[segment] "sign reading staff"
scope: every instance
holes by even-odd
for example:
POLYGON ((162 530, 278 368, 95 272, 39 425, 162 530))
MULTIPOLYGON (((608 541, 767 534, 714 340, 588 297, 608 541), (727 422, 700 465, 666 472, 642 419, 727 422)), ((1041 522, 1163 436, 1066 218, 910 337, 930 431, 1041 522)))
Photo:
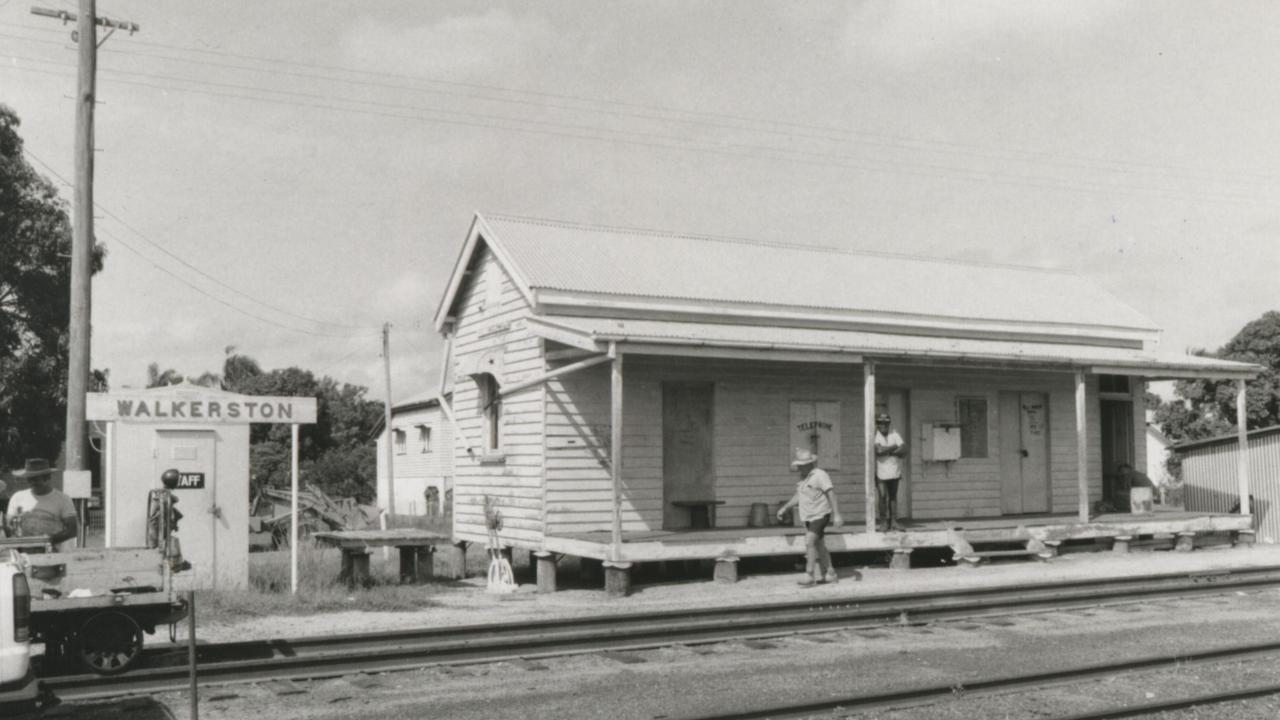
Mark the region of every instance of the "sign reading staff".
POLYGON ((153 393, 141 392, 132 393, 127 392, 92 393, 87 396, 87 415, 91 420, 156 423, 180 422, 241 424, 252 423, 312 424, 316 422, 317 402, 316 398, 268 396, 241 397, 212 394, 202 397, 193 393, 188 398, 156 397, 153 393))

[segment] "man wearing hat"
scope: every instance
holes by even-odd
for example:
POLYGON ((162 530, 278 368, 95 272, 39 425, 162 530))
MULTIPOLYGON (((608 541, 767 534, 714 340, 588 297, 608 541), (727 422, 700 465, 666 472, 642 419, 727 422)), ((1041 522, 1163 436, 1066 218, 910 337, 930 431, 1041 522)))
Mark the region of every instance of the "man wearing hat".
POLYGON ((833 486, 828 474, 817 467, 817 458, 809 449, 797 448, 791 466, 800 476, 795 495, 778 510, 779 521, 791 507, 798 506, 800 517, 806 528, 806 577, 799 581, 800 586, 810 587, 823 582, 837 582, 837 576, 825 545, 824 532, 829 523, 839 526, 843 524, 833 486))
POLYGON ((27 459, 23 469, 13 472, 14 477, 27 479, 31 487, 13 493, 6 512, 4 526, 11 536, 47 535, 57 552, 63 542, 78 536, 78 517, 73 502, 68 496, 52 487, 51 476, 54 470, 45 459, 27 459))
POLYGON ((884 518, 887 530, 901 529, 896 517, 898 488, 901 477, 901 459, 906 453, 905 441, 891 426, 891 417, 886 413, 880 413, 876 419, 876 431, 874 442, 876 461, 876 482, 878 502, 877 529, 879 529, 880 518, 884 518))

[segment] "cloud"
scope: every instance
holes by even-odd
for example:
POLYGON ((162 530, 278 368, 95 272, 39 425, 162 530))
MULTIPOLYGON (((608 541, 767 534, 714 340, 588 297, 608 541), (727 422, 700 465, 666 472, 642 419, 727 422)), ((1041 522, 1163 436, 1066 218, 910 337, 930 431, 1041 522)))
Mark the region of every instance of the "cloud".
POLYGON ((893 63, 920 62, 941 59, 968 48, 982 48, 986 54, 998 56, 1007 45, 1029 43, 1041 44, 1093 25, 1115 12, 1123 4, 1090 2, 1051 2, 1043 0, 969 0, 965 2, 946 0, 919 0, 914 2, 867 2, 859 4, 849 14, 844 31, 845 53, 851 58, 869 58, 893 63))
POLYGON ((517 17, 503 9, 493 9, 483 14, 451 17, 431 24, 404 24, 365 18, 356 22, 340 43, 346 61, 367 67, 394 68, 397 73, 476 77, 517 64, 545 44, 551 33, 543 20, 533 17, 517 17))

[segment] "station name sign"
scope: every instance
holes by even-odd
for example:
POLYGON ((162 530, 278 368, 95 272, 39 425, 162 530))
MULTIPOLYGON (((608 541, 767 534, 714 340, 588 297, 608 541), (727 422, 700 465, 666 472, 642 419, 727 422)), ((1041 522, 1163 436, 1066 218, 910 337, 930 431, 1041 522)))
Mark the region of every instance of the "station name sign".
POLYGON ((87 420, 153 423, 236 424, 262 423, 311 424, 316 422, 317 402, 313 397, 250 396, 228 394, 203 394, 185 391, 175 394, 161 394, 153 392, 133 392, 91 393, 87 395, 87 420))

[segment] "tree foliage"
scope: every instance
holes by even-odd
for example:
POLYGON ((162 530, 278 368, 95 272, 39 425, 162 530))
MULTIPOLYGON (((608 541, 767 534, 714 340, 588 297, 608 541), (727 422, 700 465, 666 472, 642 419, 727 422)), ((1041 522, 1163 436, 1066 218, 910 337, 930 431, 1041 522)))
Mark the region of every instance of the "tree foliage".
MULTIPOLYGON (((63 439, 66 413, 65 390, 67 379, 70 276, 71 224, 64 202, 52 184, 35 171, 23 156, 23 142, 18 132, 20 120, 10 108, 0 104, 0 467, 20 466, 26 457, 56 457, 63 439)), ((103 248, 95 246, 91 260, 94 274, 103 268, 103 248)), ((90 381, 95 388, 105 386, 106 374, 98 371, 90 381)))
MULTIPOLYGON (((372 445, 372 432, 383 417, 383 404, 366 399, 367 388, 339 382, 326 376, 318 378, 310 371, 295 367, 265 371, 253 358, 236 353, 234 347, 228 347, 221 375, 207 372, 188 382, 211 378, 217 380, 225 390, 246 395, 312 397, 317 398, 317 423, 299 426, 299 458, 301 481, 314 484, 331 495, 354 498, 362 502, 370 502, 375 496, 376 455, 372 445)), ((289 487, 291 467, 291 430, 288 424, 253 424, 250 430, 250 474, 254 491, 263 486, 289 487)), ((178 381, 184 376, 173 370, 160 371, 158 364, 152 363, 148 370, 149 380, 156 379, 160 385, 178 381)))
MULTIPOLYGON (((1217 352, 1197 351, 1198 355, 1254 363, 1265 367, 1259 377, 1247 383, 1245 416, 1247 429, 1280 425, 1280 312, 1269 311, 1245 326, 1217 352)), ((1235 382, 1197 379, 1180 381, 1175 386, 1175 400, 1159 404, 1155 414, 1155 420, 1167 436, 1175 441, 1199 439, 1232 432, 1236 427, 1237 392, 1235 382)))

